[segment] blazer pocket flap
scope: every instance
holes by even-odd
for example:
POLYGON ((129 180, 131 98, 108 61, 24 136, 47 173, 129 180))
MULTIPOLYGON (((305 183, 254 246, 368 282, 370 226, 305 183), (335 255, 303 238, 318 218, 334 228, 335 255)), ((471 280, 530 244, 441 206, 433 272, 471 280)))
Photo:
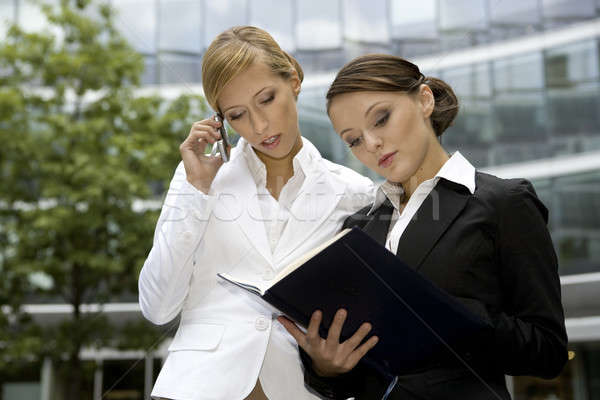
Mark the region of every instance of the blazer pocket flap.
POLYGON ((217 348, 223 336, 225 328, 225 325, 221 324, 197 323, 187 323, 181 325, 167 351, 194 350, 213 350, 217 348))

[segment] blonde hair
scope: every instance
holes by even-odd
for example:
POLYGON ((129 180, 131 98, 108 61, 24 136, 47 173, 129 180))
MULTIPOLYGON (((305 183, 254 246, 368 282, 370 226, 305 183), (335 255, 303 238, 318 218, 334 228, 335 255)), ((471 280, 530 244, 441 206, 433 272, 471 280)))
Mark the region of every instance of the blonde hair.
POLYGON ((208 48, 203 58, 202 65, 202 79, 205 98, 213 110, 220 112, 217 104, 217 100, 224 86, 238 74, 246 69, 254 62, 259 59, 270 67, 272 71, 285 79, 289 79, 296 70, 301 83, 303 79, 303 71, 297 61, 280 47, 270 34, 259 28, 251 26, 237 26, 224 31, 215 38, 208 48))

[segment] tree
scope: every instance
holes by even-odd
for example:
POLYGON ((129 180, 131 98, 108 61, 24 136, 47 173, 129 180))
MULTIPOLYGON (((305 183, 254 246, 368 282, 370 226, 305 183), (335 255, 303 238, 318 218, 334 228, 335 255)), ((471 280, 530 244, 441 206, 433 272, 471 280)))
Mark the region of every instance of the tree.
POLYGON ((12 25, 0 46, 0 219, 0 273, 8 278, 0 287, 0 297, 5 311, 0 318, 0 348, 21 349, 4 354, 0 366, 27 352, 37 357, 49 356, 64 367, 68 399, 83 399, 80 352, 84 347, 120 346, 119 330, 102 315, 82 312, 82 304, 103 303, 120 296, 137 294, 137 276, 150 247, 158 209, 136 209, 136 201, 156 198, 170 178, 179 159, 178 147, 192 122, 201 118, 207 110, 202 97, 188 95, 169 101, 156 96, 135 96, 143 68, 143 58, 131 48, 113 26, 114 11, 108 6, 83 0, 62 0, 58 6, 41 5, 50 29, 39 32, 27 32, 12 25), (32 294, 50 302, 63 301, 73 306, 71 317, 52 326, 40 326, 19 312, 19 303, 32 294), (42 277, 47 284, 34 286, 30 276, 42 277))

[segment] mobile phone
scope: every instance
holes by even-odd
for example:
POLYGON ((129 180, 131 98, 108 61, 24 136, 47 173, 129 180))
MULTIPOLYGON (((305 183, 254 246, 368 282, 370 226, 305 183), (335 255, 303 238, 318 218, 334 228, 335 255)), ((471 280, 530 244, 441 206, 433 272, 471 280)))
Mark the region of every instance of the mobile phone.
POLYGON ((224 120, 221 114, 217 114, 212 118, 216 121, 221 122, 221 126, 218 130, 222 140, 218 140, 213 146, 211 151, 211 155, 214 156, 219 153, 224 163, 229 161, 229 155, 228 151, 231 147, 228 137, 226 129, 225 130, 224 120))

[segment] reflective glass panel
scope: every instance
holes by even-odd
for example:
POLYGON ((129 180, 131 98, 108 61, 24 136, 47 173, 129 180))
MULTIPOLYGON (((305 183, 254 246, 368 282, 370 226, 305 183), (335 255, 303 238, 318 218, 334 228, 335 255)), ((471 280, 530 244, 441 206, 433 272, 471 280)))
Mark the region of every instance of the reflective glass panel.
POLYGON ((388 42, 390 36, 388 20, 389 16, 387 2, 386 0, 346 0, 343 2, 344 10, 344 35, 349 39, 364 42, 388 42))
POLYGON ((159 79, 161 84, 166 83, 184 85, 200 82, 201 78, 201 61, 199 56, 185 56, 169 54, 162 54, 160 57, 159 72, 159 79))
POLYGON ((117 10, 117 15, 115 19, 115 25, 124 36, 136 50, 146 54, 156 52, 156 3, 152 1, 136 0, 120 0, 112 3, 113 7, 117 10))
POLYGON ((216 36, 225 30, 233 26, 248 25, 247 15, 248 11, 247 0, 205 0, 205 38, 204 43, 205 47, 209 46, 216 36))
POLYGON ((584 18, 594 16, 596 12, 595 7, 594 0, 579 0, 575 1, 571 0, 542 0, 542 9, 544 17, 551 18, 566 18, 570 17, 575 18, 579 17, 584 18))
POLYGON ((296 39, 296 44, 298 49, 323 49, 340 47, 342 43, 340 4, 339 0, 328 1, 324 2, 321 0, 304 0, 296 2, 297 8, 296 39))
POLYGON ((547 50, 545 57, 545 68, 547 85, 550 87, 567 87, 573 84, 593 81, 597 81, 599 76, 599 68, 597 42, 593 40, 589 40, 547 50))
POLYGON ((155 56, 145 56, 144 59, 144 70, 141 77, 141 84, 154 84, 158 83, 157 70, 157 64, 155 56))
POLYGON ((486 4, 486 0, 440 0, 440 26, 442 30, 458 30, 483 29, 488 26, 488 18, 486 4))
POLYGON ((493 62, 494 74, 494 84, 495 90, 499 92, 516 91, 528 89, 541 89, 543 86, 542 53, 534 53, 522 56, 518 56, 507 59, 498 60, 493 62))
POLYGON ((254 0, 249 3, 250 20, 250 24, 261 28, 269 32, 282 48, 290 53, 295 50, 294 30, 293 3, 291 0, 254 0))
POLYGON ((392 0, 390 4, 391 6, 391 13, 392 37, 396 39, 418 39, 435 38, 437 35, 436 4, 436 0, 424 0, 417 2, 413 2, 402 0, 392 0))
POLYGON ((161 0, 159 11, 159 49, 168 50, 194 52, 199 53, 202 49, 203 42, 202 33, 202 2, 195 0, 161 0))
POLYGON ((521 0, 519 1, 490 1, 490 18, 492 23, 513 25, 518 24, 532 24, 539 23, 541 19, 540 9, 538 0, 521 0))

